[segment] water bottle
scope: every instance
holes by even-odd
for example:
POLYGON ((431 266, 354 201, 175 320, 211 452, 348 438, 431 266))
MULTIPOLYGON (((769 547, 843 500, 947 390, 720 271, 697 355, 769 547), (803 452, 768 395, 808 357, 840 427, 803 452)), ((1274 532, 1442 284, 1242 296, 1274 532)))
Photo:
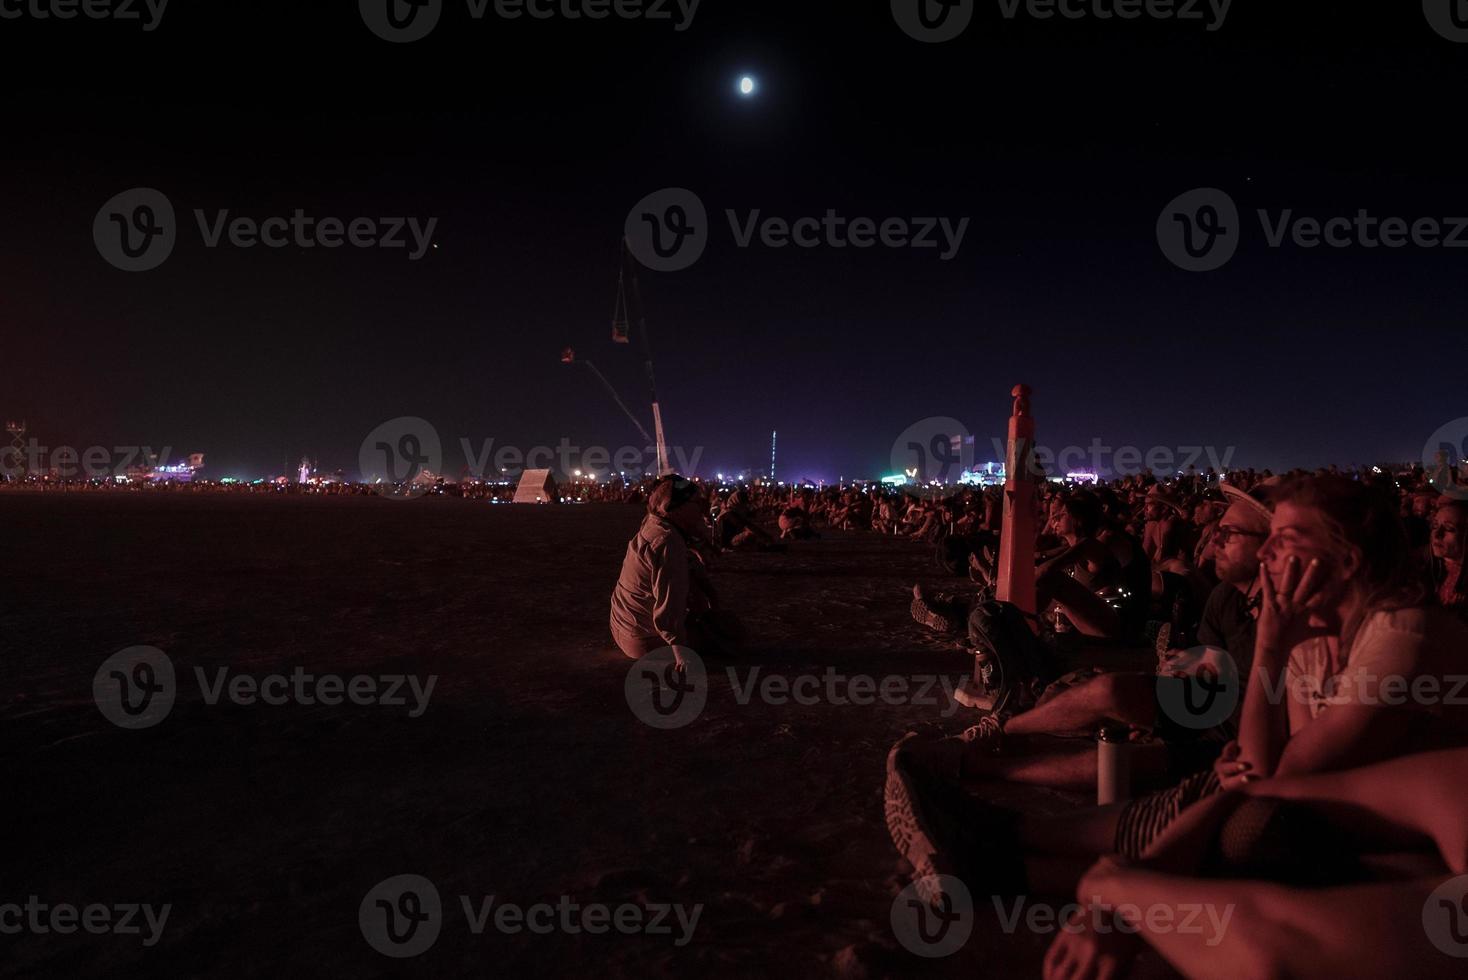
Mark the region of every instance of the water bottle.
POLYGON ((1132 752, 1133 746, 1129 739, 1129 729, 1122 727, 1106 727, 1099 730, 1097 738, 1097 806, 1103 806, 1130 800, 1132 752))
POLYGON ((1057 603, 1054 609, 1052 623, 1054 633, 1059 634, 1069 634, 1073 629, 1073 624, 1065 614, 1064 607, 1057 603))

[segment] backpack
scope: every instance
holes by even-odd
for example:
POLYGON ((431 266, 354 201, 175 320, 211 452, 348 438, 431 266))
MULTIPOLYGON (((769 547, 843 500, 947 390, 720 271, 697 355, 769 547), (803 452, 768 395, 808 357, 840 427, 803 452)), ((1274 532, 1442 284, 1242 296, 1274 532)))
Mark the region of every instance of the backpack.
POLYGON ((979 661, 976 676, 983 685, 983 699, 992 713, 1007 716, 1033 707, 1046 686, 1059 675, 1054 654, 1030 627, 1027 616, 1016 605, 991 598, 980 599, 968 617, 969 643, 979 661))

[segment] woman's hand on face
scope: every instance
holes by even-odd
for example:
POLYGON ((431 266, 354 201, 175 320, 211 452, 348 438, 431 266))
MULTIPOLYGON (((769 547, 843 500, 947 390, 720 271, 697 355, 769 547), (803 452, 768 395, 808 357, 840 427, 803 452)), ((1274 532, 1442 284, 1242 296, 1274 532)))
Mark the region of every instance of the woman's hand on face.
POLYGON ((1291 555, 1286 558, 1284 574, 1277 589, 1266 563, 1261 563, 1259 575, 1262 596, 1257 629, 1259 649, 1278 654, 1286 654, 1301 642, 1325 631, 1310 624, 1311 615, 1324 599, 1321 589, 1327 578, 1327 566, 1320 557, 1312 557, 1302 570, 1300 556, 1291 555))

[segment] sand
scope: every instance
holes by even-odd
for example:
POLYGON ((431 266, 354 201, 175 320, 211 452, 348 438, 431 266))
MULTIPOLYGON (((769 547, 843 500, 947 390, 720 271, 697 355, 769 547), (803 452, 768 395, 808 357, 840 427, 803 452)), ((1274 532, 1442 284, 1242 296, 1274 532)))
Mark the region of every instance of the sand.
MULTIPOLYGON (((140 936, 27 934, 6 938, 1 973, 81 976, 143 970, 155 975, 294 976, 310 973, 553 976, 1037 975, 1045 937, 1002 934, 982 898, 977 932, 960 954, 930 963, 905 952, 893 938, 889 910, 910 869, 890 845, 882 820, 882 771, 887 747, 914 724, 933 721, 957 731, 967 720, 936 705, 740 704, 730 677, 824 675, 961 679, 971 659, 908 618, 912 582, 942 580, 927 548, 869 534, 831 533, 783 553, 726 556, 714 572, 727 604, 742 613, 754 638, 745 661, 711 665, 708 707, 685 729, 659 732, 636 719, 623 694, 629 663, 609 644, 606 600, 641 511, 627 506, 515 507, 451 500, 161 494, 32 494, 0 493, 6 548, 0 579, 0 712, 13 832, 0 901, 172 904, 160 941, 146 949, 140 936), (314 673, 437 676, 421 716, 390 705, 208 704, 195 683, 195 668, 258 677, 299 667, 314 673), (458 904, 495 901, 703 906, 690 942, 673 935, 472 933, 458 904), (92 677, 106 656, 140 643, 163 649, 179 671, 179 699, 164 722, 128 732, 107 721, 92 701, 92 677), (392 961, 370 948, 358 926, 358 905, 378 881, 405 872, 429 877, 447 906, 440 936, 414 960, 392 961)), ((1067 809, 1076 799, 1030 790, 1027 808, 1067 809)))

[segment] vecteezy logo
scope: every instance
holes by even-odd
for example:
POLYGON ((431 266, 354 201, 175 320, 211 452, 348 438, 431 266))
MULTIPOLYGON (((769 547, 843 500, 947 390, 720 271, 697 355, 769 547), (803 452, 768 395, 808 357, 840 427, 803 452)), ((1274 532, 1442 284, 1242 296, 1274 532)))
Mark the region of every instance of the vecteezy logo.
POLYGON ((1451 957, 1468 958, 1468 875, 1459 875, 1442 883, 1428 897, 1423 906, 1422 919, 1424 929, 1429 939, 1437 949, 1451 957))
POLYGON ((893 902, 890 913, 891 926, 899 942, 910 952, 926 958, 936 958, 948 956, 962 948, 971 934, 975 919, 973 902, 969 891, 961 879, 948 875, 933 875, 915 880, 900 892, 893 902))
POLYGON ((1468 42, 1468 0, 1423 0, 1423 8, 1427 21, 1437 33, 1448 40, 1460 43, 1468 42))
POLYGON ((710 228, 705 207, 697 195, 685 188, 665 188, 646 196, 630 210, 624 226, 624 234, 634 257, 644 266, 655 271, 679 271, 692 265, 701 257, 709 241, 710 228))
POLYGON ((1229 194, 1214 188, 1199 188, 1178 196, 1161 211, 1156 226, 1156 236, 1163 253, 1173 264, 1188 271, 1203 272, 1216 270, 1226 264, 1236 252, 1241 236, 1241 227, 1237 207, 1229 194))
POLYGON ((942 486, 957 483, 964 472, 972 467, 974 459, 974 439, 962 422, 950 417, 929 417, 907 427, 892 443, 890 458, 893 476, 900 474, 906 478, 905 491, 915 496, 929 496, 937 499, 948 495, 942 486))
POLYGON ((1181 652, 1158 674, 1156 695, 1159 706, 1168 718, 1180 726, 1195 730, 1206 730, 1217 726, 1232 716, 1241 696, 1241 679, 1237 664, 1227 651, 1217 647, 1199 646, 1181 652))
POLYGON ((359 906, 359 926, 364 937, 371 947, 384 955, 395 958, 407 958, 419 955, 428 950, 437 939, 443 922, 442 906, 438 891, 431 881, 421 875, 403 874, 385 879, 369 890, 359 906))
POLYGON ((131 730, 152 727, 166 718, 175 703, 177 689, 173 664, 163 651, 151 646, 134 646, 122 650, 107 658, 98 669, 93 678, 93 699, 102 715, 119 727, 131 730))
POLYGON ((359 9, 365 25, 380 38, 393 43, 406 43, 419 40, 428 35, 435 27, 442 13, 442 0, 359 0, 359 9))
POLYGON ((1431 484, 1437 492, 1461 500, 1468 499, 1468 485, 1455 479, 1454 472, 1467 476, 1462 469, 1468 459, 1468 416, 1447 423, 1434 432, 1425 445, 1422 456, 1422 465, 1431 484))
POLYGON ((903 31, 917 41, 928 43, 940 43, 956 38, 968 27, 974 12, 974 0, 891 0, 891 8, 894 20, 903 31))
POLYGON ((700 715, 706 704, 709 688, 706 668, 698 654, 689 647, 663 647, 651 652, 632 664, 624 681, 624 695, 635 717, 651 727, 667 730, 685 727, 700 715))
POLYGON ((134 188, 116 195, 107 201, 96 214, 93 225, 94 241, 100 255, 113 266, 128 272, 148 271, 162 264, 170 255, 176 242, 177 224, 173 207, 165 194, 151 188, 134 188))
POLYGON ((438 433, 430 423, 419 417, 400 417, 382 423, 364 439, 359 450, 359 468, 364 482, 371 484, 378 493, 392 499, 408 499, 419 496, 428 491, 441 471, 442 453, 438 433))

